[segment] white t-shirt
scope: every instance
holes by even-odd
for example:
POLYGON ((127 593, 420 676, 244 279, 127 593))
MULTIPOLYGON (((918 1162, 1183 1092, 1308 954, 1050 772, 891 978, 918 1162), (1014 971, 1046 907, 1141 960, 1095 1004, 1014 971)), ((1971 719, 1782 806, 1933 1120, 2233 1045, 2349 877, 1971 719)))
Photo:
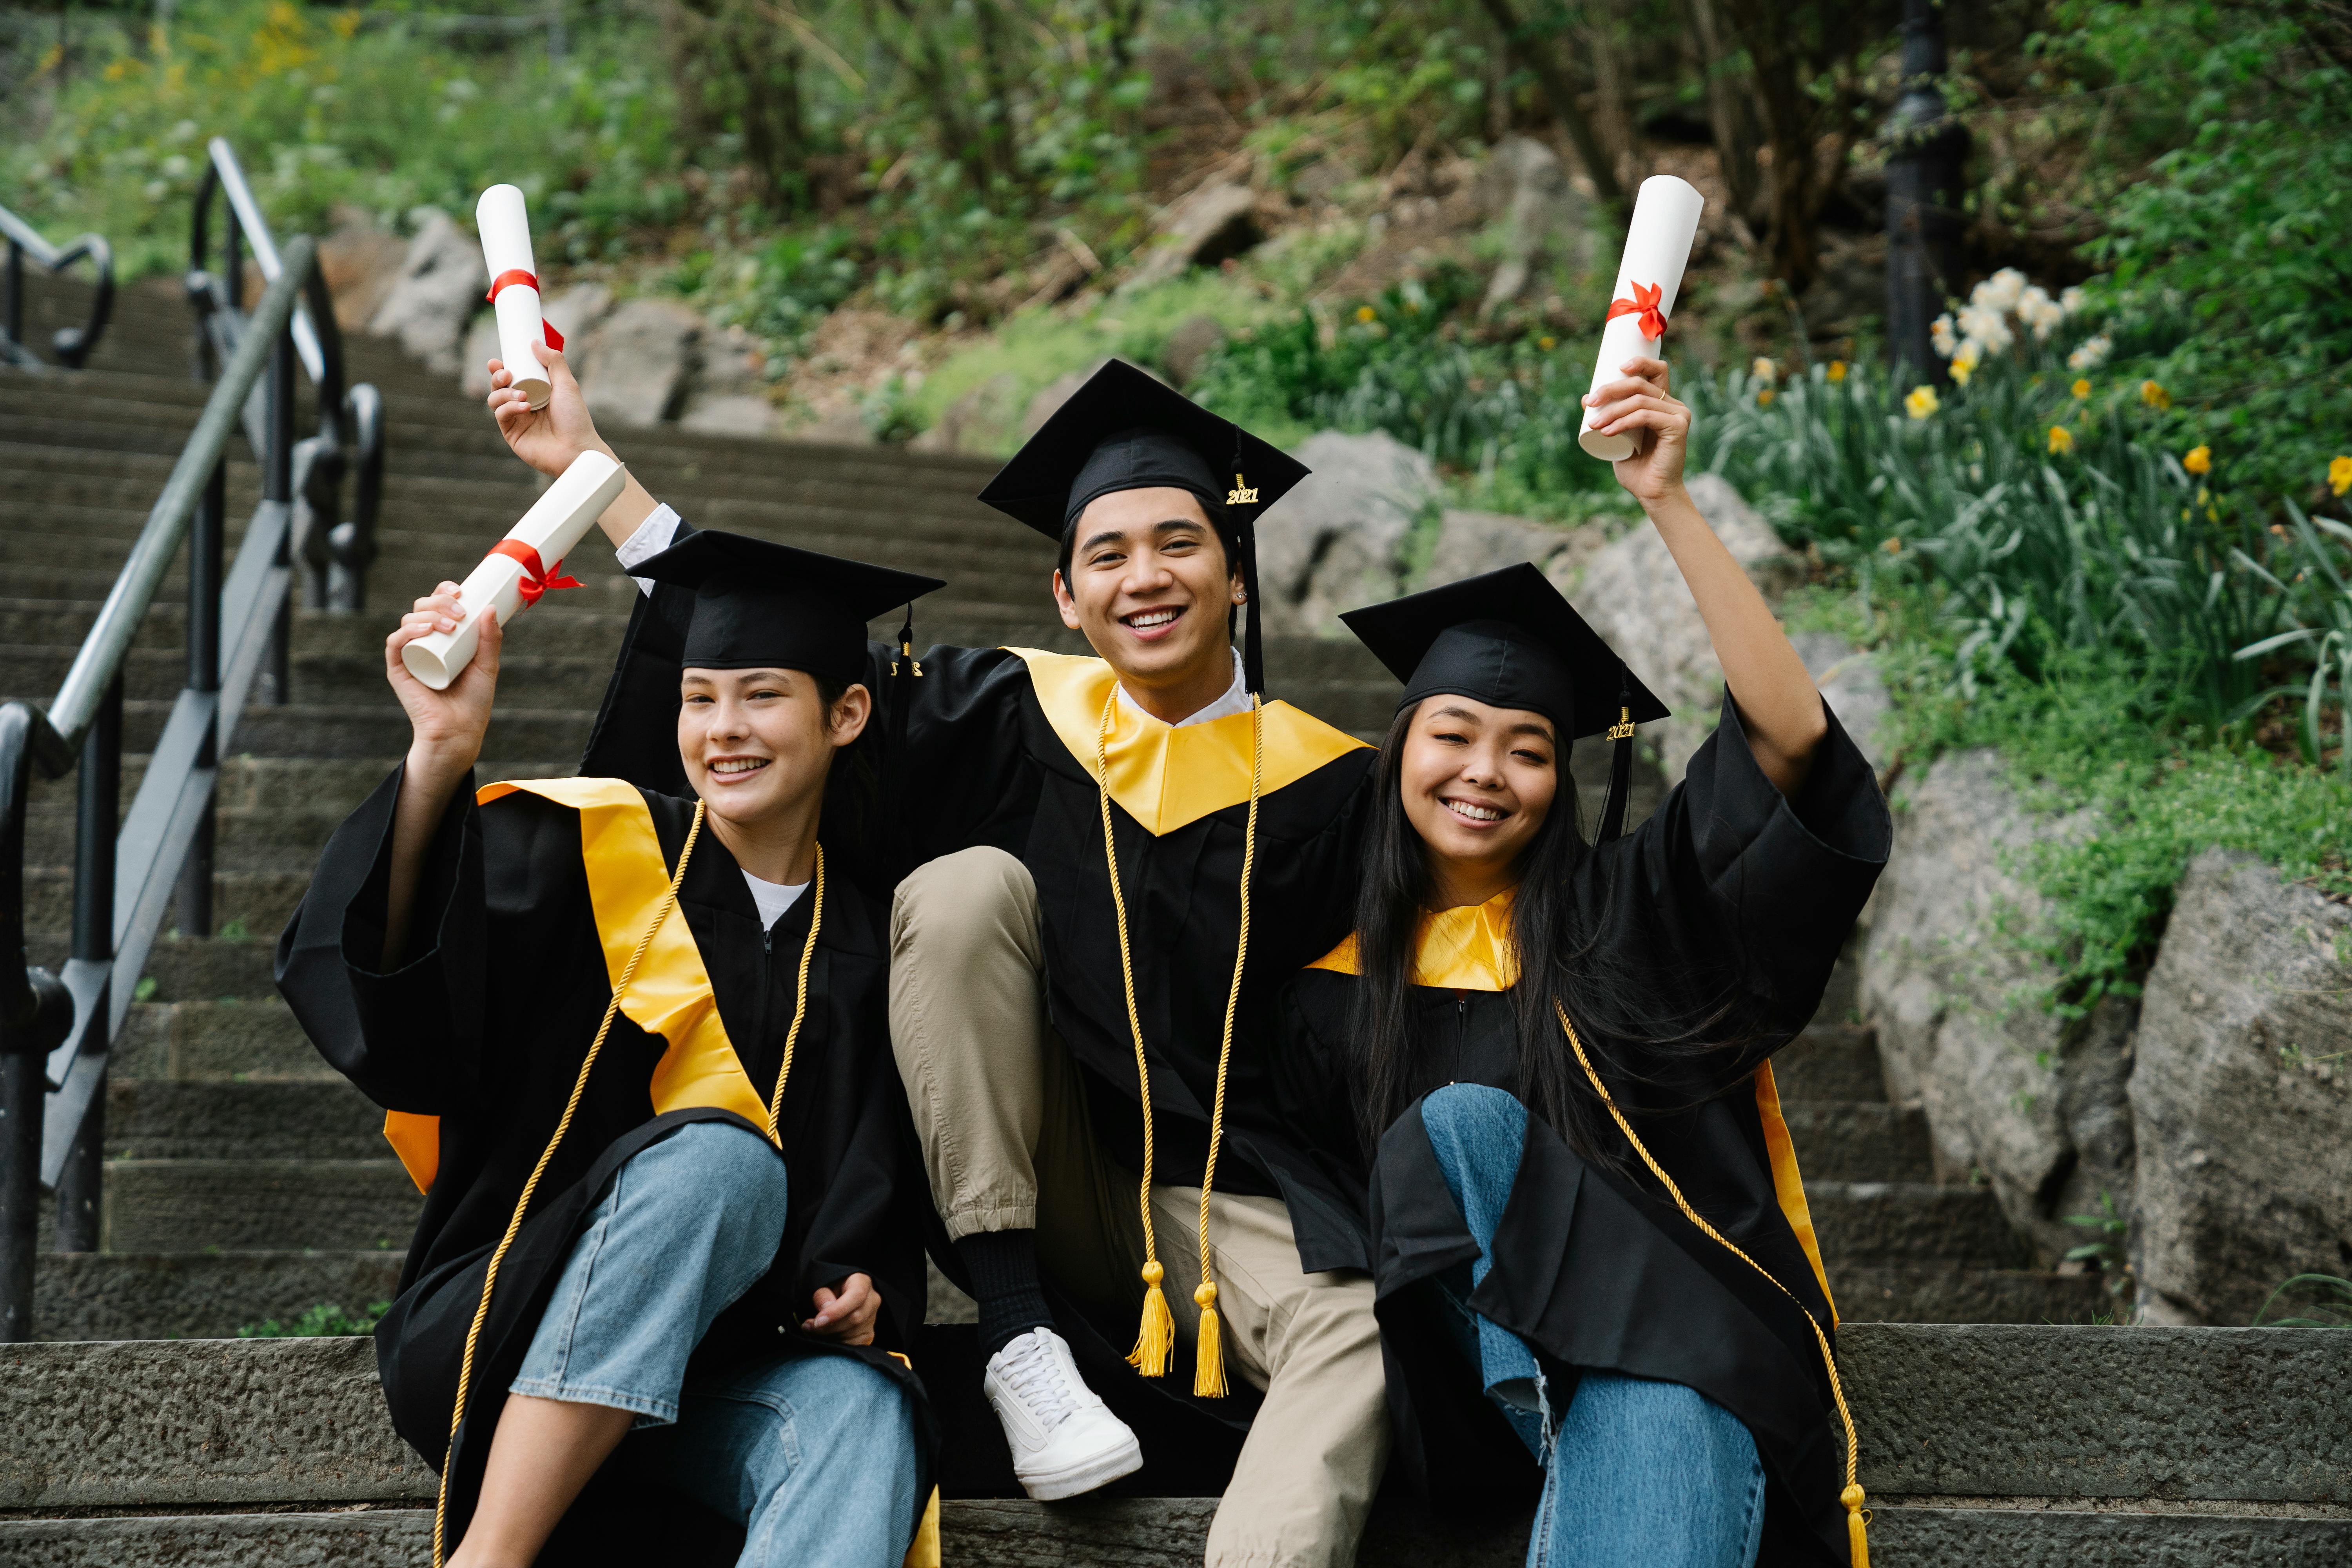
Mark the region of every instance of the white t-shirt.
MULTIPOLYGON (((620 564, 626 570, 671 547, 681 519, 667 503, 660 504, 615 552, 620 564)), ((1220 698, 1177 722, 1171 727, 1185 727, 1250 710, 1250 702, 1240 650, 1231 650, 1233 676, 1227 689, 1220 698)), ((1129 711, 1143 711, 1121 685, 1117 699, 1129 711)), ((643 592, 650 595, 655 584, 649 578, 633 578, 643 592)))
POLYGON ((763 930, 771 929, 807 889, 809 883, 793 885, 778 884, 759 879, 745 870, 742 875, 758 908, 763 930))

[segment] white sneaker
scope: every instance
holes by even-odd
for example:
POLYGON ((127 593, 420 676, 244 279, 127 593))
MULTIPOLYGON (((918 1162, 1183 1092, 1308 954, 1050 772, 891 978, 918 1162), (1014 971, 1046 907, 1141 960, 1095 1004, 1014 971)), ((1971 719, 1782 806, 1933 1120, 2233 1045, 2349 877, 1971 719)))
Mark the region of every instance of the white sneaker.
POLYGON ((1143 1461, 1137 1437, 1081 1380, 1066 1342, 1051 1329, 1040 1327, 1015 1337, 988 1361, 983 1392, 1003 1425, 1016 1475, 1031 1499, 1052 1501, 1082 1494, 1139 1469, 1143 1461))

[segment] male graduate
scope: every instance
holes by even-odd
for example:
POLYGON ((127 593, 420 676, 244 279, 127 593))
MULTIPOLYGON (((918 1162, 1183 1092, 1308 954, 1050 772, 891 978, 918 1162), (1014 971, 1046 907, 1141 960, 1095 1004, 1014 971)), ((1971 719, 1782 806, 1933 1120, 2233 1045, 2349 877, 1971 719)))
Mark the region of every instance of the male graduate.
MULTIPOLYGON (((1248 1434, 1208 1541, 1210 1564, 1349 1564, 1388 1450, 1381 1364, 1369 1280, 1315 1256, 1334 1227, 1288 1204, 1279 1172, 1293 1162, 1266 1090, 1269 1002, 1276 986, 1346 934, 1370 750, 1284 703, 1264 701, 1254 596, 1254 519, 1306 475, 1300 464, 1116 361, 1096 374, 999 474, 980 498, 1057 542, 1055 602, 1097 658, 1007 648, 873 648, 869 671, 891 805, 869 839, 868 873, 896 890, 891 926, 893 1044, 957 1267, 979 1300, 986 1386, 1025 1488, 1040 1499, 1083 1493, 1140 1467, 1138 1439, 1087 1384, 1120 1377, 1248 1434), (1231 646, 1235 613, 1252 616, 1243 653, 1231 646)), ((679 669, 679 618, 667 588, 639 604, 590 752, 590 767, 672 789, 677 758, 660 742, 660 700, 679 669)), ((518 455, 551 474, 599 442, 559 355, 546 354, 554 393, 534 413, 493 363, 492 410, 518 455)), ((690 532, 677 514, 634 488, 604 521, 628 563, 690 532)))
POLYGON ((425 689, 401 660, 405 643, 457 624, 457 584, 420 600, 386 643, 386 674, 413 721, 407 759, 336 832, 278 950, 278 984, 321 1054, 388 1111, 386 1132, 427 1199, 394 1304, 375 1337, 394 1426, 443 1475, 433 1562, 465 1568, 646 1559, 614 1537, 611 1503, 648 1499, 662 1562, 736 1561, 746 1568, 897 1568, 931 1497, 932 1418, 903 1354, 923 1316, 925 1193, 885 1037, 885 957, 877 910, 847 878, 828 877, 824 833, 856 781, 843 761, 868 719, 864 617, 939 585, 934 580, 709 531, 643 565, 676 593, 686 627, 664 721, 677 787, 662 794, 602 776, 473 786, 502 647, 493 616, 473 662, 445 692, 425 689), (741 1528, 732 1542, 697 1532, 681 1494, 741 1528))

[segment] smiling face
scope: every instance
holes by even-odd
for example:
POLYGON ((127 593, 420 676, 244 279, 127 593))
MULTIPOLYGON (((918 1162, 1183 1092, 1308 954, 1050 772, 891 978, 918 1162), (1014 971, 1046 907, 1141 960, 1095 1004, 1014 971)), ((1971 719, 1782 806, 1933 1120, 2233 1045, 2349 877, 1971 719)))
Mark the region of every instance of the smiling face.
POLYGON ((690 786, 716 816, 746 826, 795 812, 808 812, 819 799, 835 753, 862 733, 871 705, 866 687, 853 686, 828 706, 814 677, 803 671, 782 668, 683 670, 677 734, 680 755, 690 786))
POLYGON ((1055 575, 1054 589, 1065 625, 1083 632, 1095 651, 1129 682, 1156 689, 1206 682, 1208 701, 1223 692, 1232 680, 1227 611, 1242 598, 1240 582, 1198 498, 1175 487, 1114 491, 1091 501, 1076 523, 1069 567, 1055 575))
POLYGON ((1515 881, 1517 863, 1549 813, 1559 785, 1559 749, 1551 720, 1531 710, 1496 708, 1460 695, 1440 695, 1423 700, 1404 735, 1399 783, 1404 813, 1428 849, 1432 884, 1445 906, 1484 901, 1515 881))

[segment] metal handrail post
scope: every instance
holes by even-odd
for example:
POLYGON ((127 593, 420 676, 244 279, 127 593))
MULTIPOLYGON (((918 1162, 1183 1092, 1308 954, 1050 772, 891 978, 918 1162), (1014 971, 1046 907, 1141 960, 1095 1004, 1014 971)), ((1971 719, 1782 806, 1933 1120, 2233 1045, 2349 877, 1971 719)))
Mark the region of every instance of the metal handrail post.
MULTIPOLYGON (((290 328, 280 332, 272 344, 267 379, 267 441, 263 458, 265 501, 293 502, 292 471, 296 350, 290 328)), ((290 643, 292 595, 279 605, 266 662, 268 690, 264 700, 276 707, 290 702, 290 643)), ((276 564, 290 567, 293 563, 287 539, 280 539, 276 564)))
MULTIPOLYGON (((123 677, 118 673, 102 700, 82 747, 78 781, 78 823, 71 956, 76 961, 109 966, 114 955, 115 900, 122 754, 123 677)), ((97 1252, 101 1247, 106 1092, 103 1074, 57 1183, 57 1251, 97 1252)), ((93 1021, 81 1047, 85 1053, 110 1051, 110 978, 96 993, 93 1021)))
POLYGON ((30 965, 25 953, 22 912, 25 813, 41 717, 23 702, 0 705, 0 756, 10 763, 0 771, 0 963, 16 964, 23 972, 24 986, 0 997, 0 1342, 22 1342, 32 1336, 47 1054, 65 1038, 74 1017, 72 997, 54 976, 30 965))
POLYGON ((5 332, 9 342, 21 344, 23 340, 24 254, 22 244, 12 237, 9 242, 6 268, 5 332))
MULTIPOLYGON (((225 466, 215 466, 192 521, 189 541, 186 654, 186 685, 192 691, 209 694, 219 690, 223 571, 226 511, 225 466)), ((202 937, 213 934, 216 836, 215 803, 207 802, 182 871, 177 896, 178 924, 183 936, 202 937)), ((194 765, 202 770, 216 767, 220 737, 216 724, 202 738, 194 765)))

